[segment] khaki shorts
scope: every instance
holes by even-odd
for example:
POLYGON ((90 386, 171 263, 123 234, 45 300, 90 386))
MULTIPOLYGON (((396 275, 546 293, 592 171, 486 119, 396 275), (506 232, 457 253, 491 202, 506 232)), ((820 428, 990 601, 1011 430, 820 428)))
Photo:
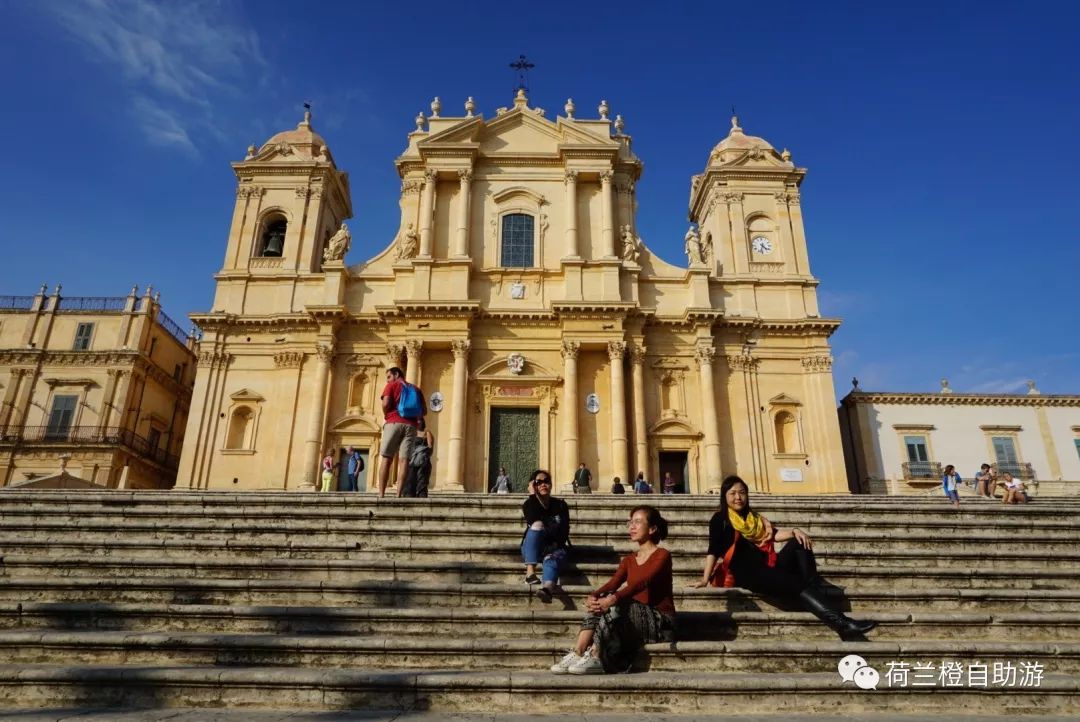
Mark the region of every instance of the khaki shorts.
POLYGON ((386 423, 383 427, 381 436, 380 455, 385 458, 392 458, 396 455, 400 458, 407 458, 413 442, 417 435, 416 427, 403 423, 386 423))

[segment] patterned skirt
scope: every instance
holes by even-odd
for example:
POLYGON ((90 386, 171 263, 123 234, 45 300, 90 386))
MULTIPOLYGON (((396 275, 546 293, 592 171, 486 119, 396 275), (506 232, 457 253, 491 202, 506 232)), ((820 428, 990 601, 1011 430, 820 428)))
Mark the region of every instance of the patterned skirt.
POLYGON ((637 653, 646 644, 674 640, 675 625, 674 618, 660 612, 654 608, 636 601, 631 601, 614 605, 602 615, 588 614, 582 622, 582 629, 594 630, 594 640, 605 670, 610 673, 621 673, 630 671, 637 653))

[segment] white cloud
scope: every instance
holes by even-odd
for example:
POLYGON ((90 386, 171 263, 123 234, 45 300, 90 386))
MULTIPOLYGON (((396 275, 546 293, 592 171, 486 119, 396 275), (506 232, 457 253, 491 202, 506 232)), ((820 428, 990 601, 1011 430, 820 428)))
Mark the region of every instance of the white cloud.
POLYGON ((182 2, 156 2, 149 0, 74 0, 66 2, 46 2, 40 6, 85 48, 90 57, 118 71, 132 95, 132 113, 151 143, 195 151, 197 134, 219 134, 215 126, 215 102, 235 100, 253 75, 264 72, 269 67, 261 52, 256 34, 239 20, 233 3, 198 0, 182 2))
POLYGON ((1027 378, 1014 378, 1012 379, 993 379, 971 387, 970 391, 973 393, 1013 393, 1018 392, 1027 388, 1027 378))

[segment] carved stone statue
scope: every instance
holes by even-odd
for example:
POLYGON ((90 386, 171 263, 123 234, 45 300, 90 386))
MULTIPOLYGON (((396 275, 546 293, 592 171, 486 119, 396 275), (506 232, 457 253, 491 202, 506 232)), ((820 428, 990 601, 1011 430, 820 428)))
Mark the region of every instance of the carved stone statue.
POLYGON ((640 240, 634 235, 630 225, 626 224, 621 228, 622 245, 622 260, 630 262, 637 263, 640 253, 640 240))
POLYGON ((703 262, 709 264, 712 262, 714 249, 711 231, 706 231, 704 238, 701 245, 701 253, 703 262))
POLYGON ((515 375, 519 375, 523 372, 526 360, 523 354, 516 352, 509 354, 507 360, 508 370, 515 375))
POLYGON ((417 255, 419 247, 419 237, 412 224, 410 223, 407 228, 399 237, 397 247, 395 253, 395 260, 405 260, 413 258, 417 255))
POLYGON ((350 248, 351 242, 351 235, 345 223, 342 222, 341 227, 329 240, 323 254, 323 258, 324 262, 335 261, 341 260, 350 248))
POLYGON ((704 264, 702 253, 702 244, 700 235, 698 231, 695 227, 691 226, 684 237, 684 251, 687 255, 691 266, 704 264))

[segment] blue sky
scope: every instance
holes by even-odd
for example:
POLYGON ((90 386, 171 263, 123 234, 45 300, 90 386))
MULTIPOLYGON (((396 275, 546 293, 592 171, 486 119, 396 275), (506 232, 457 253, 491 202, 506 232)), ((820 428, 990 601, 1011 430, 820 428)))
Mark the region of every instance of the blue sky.
POLYGON ((315 124, 351 177, 354 207, 352 263, 386 246, 397 227, 397 178, 393 163, 417 114, 438 94, 448 115, 472 95, 485 115, 510 102, 515 79, 507 64, 523 52, 533 60, 530 100, 554 115, 571 96, 584 116, 603 98, 624 118, 646 172, 638 188, 639 229, 647 244, 669 261, 686 262, 681 252, 690 175, 702 169, 712 146, 727 133, 729 108, 736 103, 743 128, 793 152, 795 162, 810 169, 802 192, 813 273, 821 279, 822 312, 845 320, 833 340, 838 395, 855 375, 866 389, 936 390, 942 376, 958 391, 1019 391, 1031 377, 1045 393, 1080 393, 1076 276, 1080 257, 1075 209, 1080 208, 1080 62, 1075 43, 1080 4, 1071 2, 649 3, 578 4, 546 18, 539 3, 465 4, 102 0, 0 1, 4 156, 0 201, 3 220, 0 294, 33 294, 41 282, 63 283, 66 295, 123 295, 133 283, 153 284, 173 318, 210 308, 214 273, 221 265, 234 196, 230 163, 277 131, 296 125, 305 99, 315 104, 315 124))

